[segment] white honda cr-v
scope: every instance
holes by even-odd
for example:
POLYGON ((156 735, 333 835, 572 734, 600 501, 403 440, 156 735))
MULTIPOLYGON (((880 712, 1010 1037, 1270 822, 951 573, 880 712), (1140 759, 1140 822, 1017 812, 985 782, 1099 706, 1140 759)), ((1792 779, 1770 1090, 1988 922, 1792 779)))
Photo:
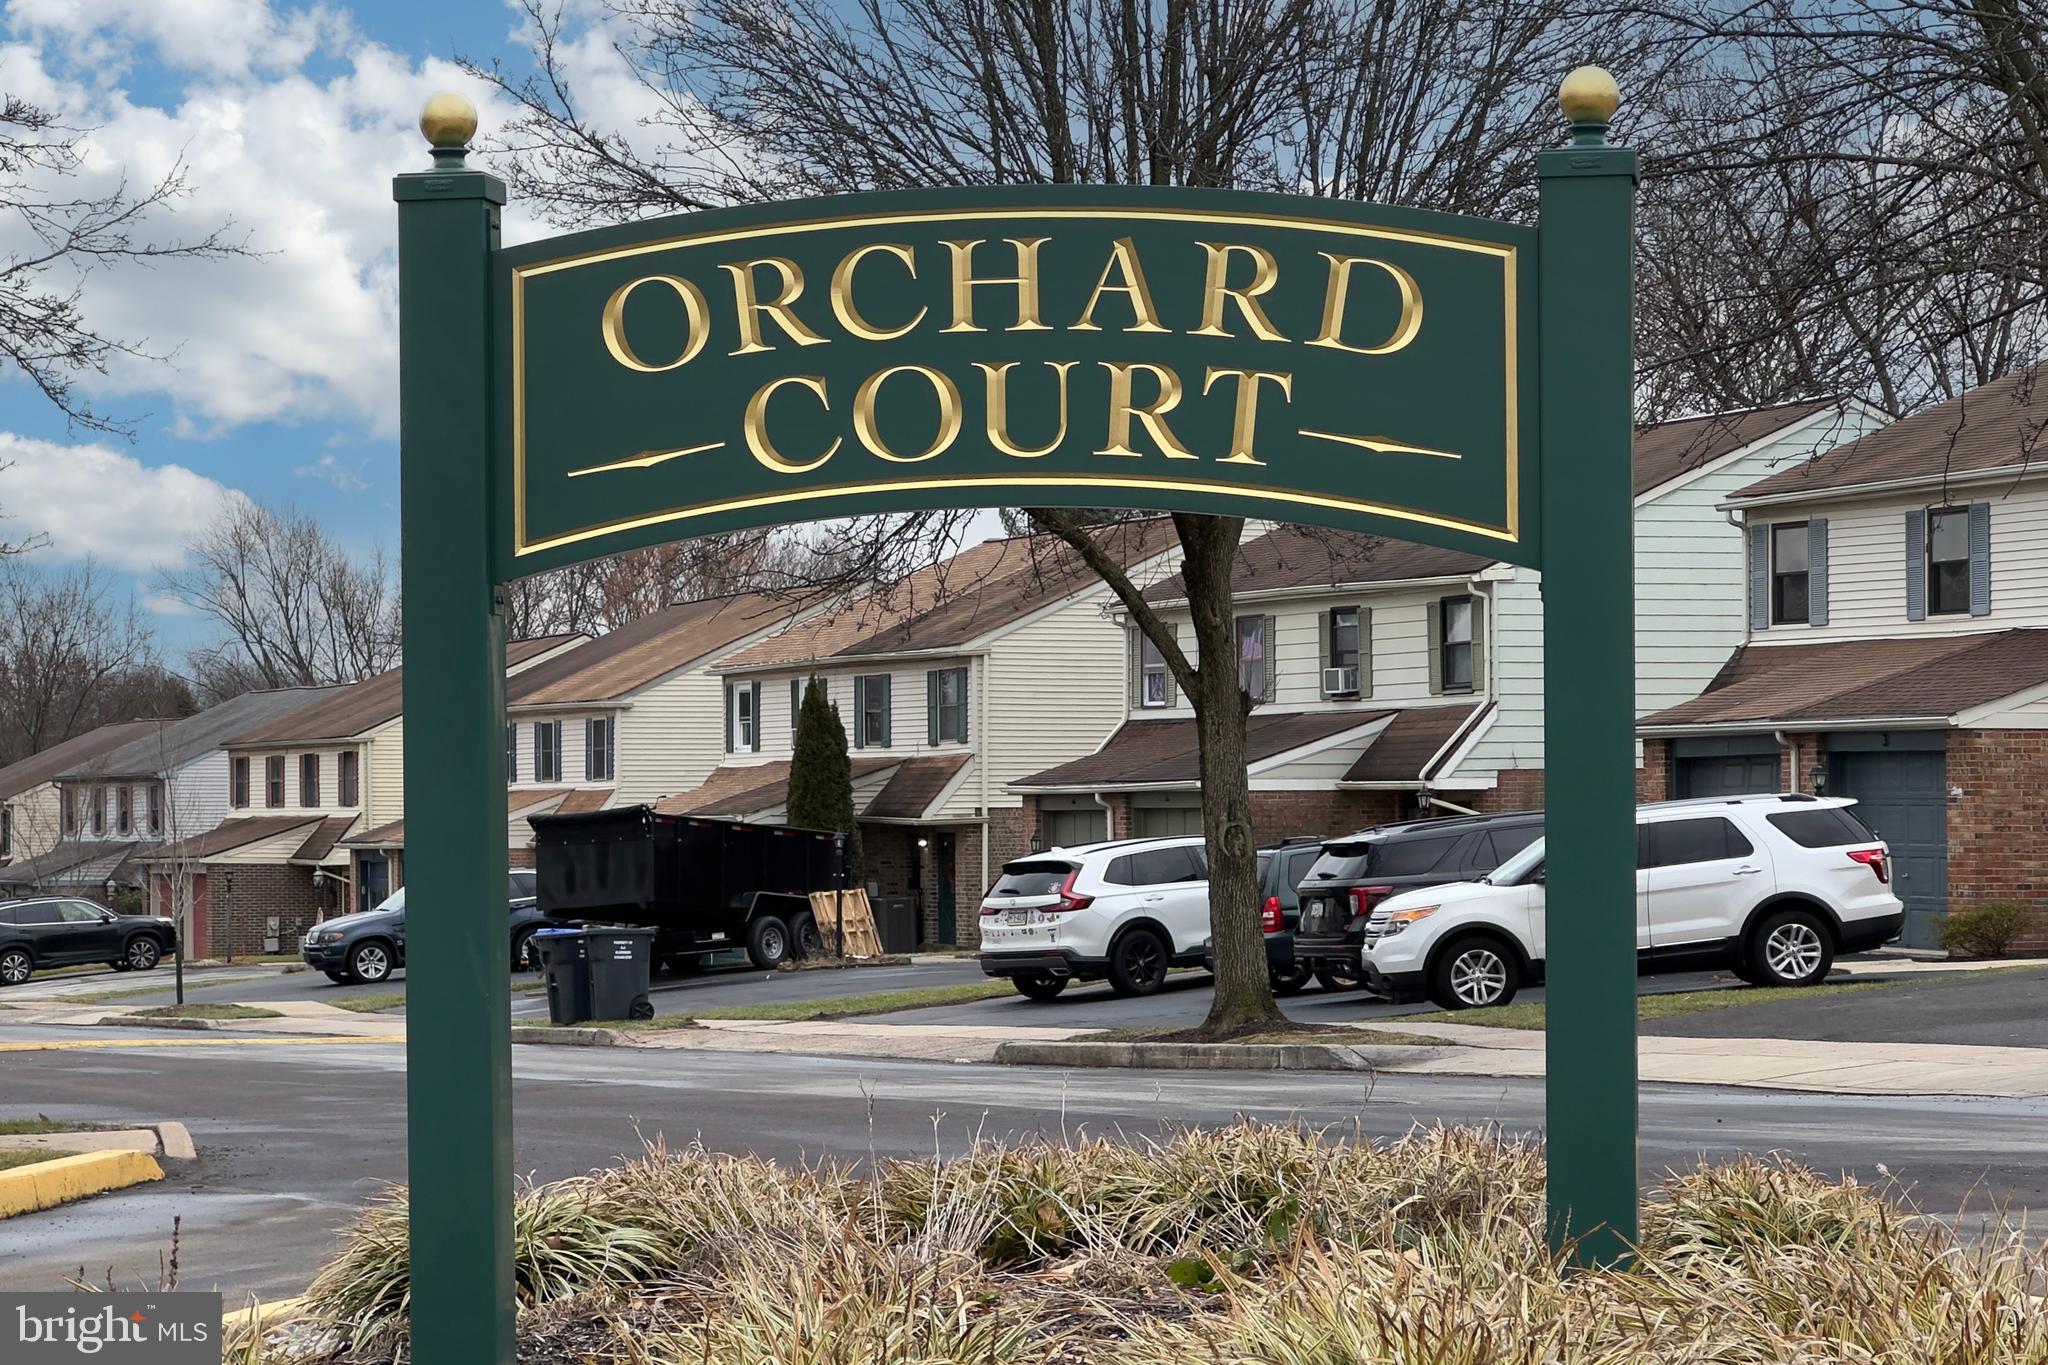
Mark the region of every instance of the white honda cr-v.
MULTIPOLYGON (((1904 907, 1891 886, 1887 846, 1851 811, 1852 801, 1799 794, 1659 802, 1638 808, 1637 935, 1641 971, 1725 966, 1754 984, 1797 986, 1823 981, 1837 954, 1874 948, 1899 935, 1904 907)), ((1388 898, 1376 906, 1366 928, 1362 965, 1368 988, 1396 999, 1425 995, 1446 1010, 1496 1005, 1510 1001, 1521 985, 1542 979, 1546 952, 1544 841, 1538 839, 1481 881, 1440 885, 1388 898)))
POLYGON ((1073 980, 1108 980, 1119 995, 1144 995, 1159 990, 1170 967, 1200 965, 1210 930, 1206 858, 1200 836, 1125 840, 1052 850, 1010 862, 980 905, 981 966, 988 976, 1010 978, 1019 992, 1035 1000, 1052 1000, 1073 980))

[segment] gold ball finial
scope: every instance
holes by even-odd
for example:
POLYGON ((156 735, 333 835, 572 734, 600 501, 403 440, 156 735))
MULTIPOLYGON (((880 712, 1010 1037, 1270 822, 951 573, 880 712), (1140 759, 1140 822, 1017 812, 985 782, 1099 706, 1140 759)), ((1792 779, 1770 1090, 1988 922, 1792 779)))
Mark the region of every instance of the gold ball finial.
POLYGON ((1566 120, 1574 124, 1608 124, 1619 106, 1620 96, 1618 85, 1611 74, 1599 66, 1585 65, 1572 70, 1561 83, 1558 95, 1559 106, 1566 120))
POLYGON ((420 131, 431 146, 437 149, 449 150, 465 148, 479 125, 476 107, 463 95, 450 91, 442 91, 431 96, 424 105, 419 120, 420 131))

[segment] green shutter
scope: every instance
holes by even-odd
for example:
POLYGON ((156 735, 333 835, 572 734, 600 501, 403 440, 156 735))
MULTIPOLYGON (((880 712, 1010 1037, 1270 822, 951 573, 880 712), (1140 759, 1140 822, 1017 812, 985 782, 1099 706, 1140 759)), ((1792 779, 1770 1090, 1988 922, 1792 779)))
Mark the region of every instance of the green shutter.
POLYGON ((723 743, 724 751, 728 753, 734 752, 733 733, 734 709, 734 688, 736 684, 729 682, 724 686, 724 736, 723 743))
POLYGON ((881 686, 881 724, 880 747, 885 748, 891 747, 893 742, 893 709, 892 692, 893 674, 878 675, 881 686))
POLYGON ((866 702, 867 678, 862 675, 856 675, 853 680, 854 733, 854 748, 866 748, 868 740, 865 732, 867 711, 866 702))
POLYGON ((1331 694, 1327 685, 1327 673, 1332 664, 1331 645, 1332 625, 1334 612, 1331 608, 1318 613, 1318 660, 1317 671, 1318 695, 1328 698, 1331 694))
POLYGON ((1141 710, 1143 703, 1142 681, 1143 665, 1143 634, 1133 621, 1126 626, 1128 665, 1128 698, 1130 710, 1141 710))
POLYGON ((929 746, 936 746, 939 742, 939 670, 927 670, 927 705, 928 733, 927 742, 929 746))
POLYGON ((1439 599, 1426 605, 1428 672, 1430 694, 1441 694, 1443 690, 1442 662, 1443 630, 1443 600, 1439 599))
POLYGON ((751 691, 752 739, 751 750, 758 753, 761 749, 762 735, 761 685, 758 680, 749 684, 751 691))
POLYGON ((966 666, 954 670, 958 678, 957 692, 959 699, 960 727, 959 742, 965 745, 970 739, 969 720, 970 713, 968 683, 969 670, 966 666))
POLYGON ((1278 685, 1277 616, 1267 615, 1262 620, 1263 686, 1261 702, 1270 702, 1277 699, 1278 685))
POLYGON ((1486 668, 1486 614, 1492 598, 1475 594, 1471 599, 1472 641, 1472 690, 1476 692, 1488 690, 1486 668))
POLYGON ((1372 696, 1372 664, 1371 609, 1360 606, 1358 610, 1357 640, 1358 696, 1362 699, 1372 696))

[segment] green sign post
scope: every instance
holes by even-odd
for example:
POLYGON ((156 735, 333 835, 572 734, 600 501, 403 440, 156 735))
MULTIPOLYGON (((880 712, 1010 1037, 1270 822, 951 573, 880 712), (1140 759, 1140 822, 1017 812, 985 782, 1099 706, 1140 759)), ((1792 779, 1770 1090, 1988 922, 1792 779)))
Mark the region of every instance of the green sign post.
POLYGON ((1000 505, 1111 506, 1231 513, 1354 529, 1479 553, 1544 572, 1547 669, 1548 901, 1569 909, 1549 925, 1550 1232, 1588 1260, 1612 1259, 1636 1233, 1630 326, 1634 156, 1603 141, 1617 97, 1606 73, 1582 67, 1560 94, 1575 144, 1543 155, 1540 227, 1295 196, 1137 187, 1039 186, 890 193, 712 211, 501 248, 502 183, 463 164, 476 115, 458 96, 435 96, 422 119, 436 168, 399 177, 408 885, 415 903, 436 908, 413 925, 408 1066, 414 1357, 424 1363, 512 1360, 510 1012, 503 956, 503 582, 603 554, 715 531, 881 511, 1000 505))

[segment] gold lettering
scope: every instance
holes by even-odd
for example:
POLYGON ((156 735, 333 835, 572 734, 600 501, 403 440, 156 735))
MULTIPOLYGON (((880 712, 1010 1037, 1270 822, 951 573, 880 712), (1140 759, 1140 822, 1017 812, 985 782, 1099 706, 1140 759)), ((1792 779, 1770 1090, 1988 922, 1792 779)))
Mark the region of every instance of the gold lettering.
POLYGON ((977 286, 1016 285, 1018 292, 1018 322, 1009 331, 1050 330, 1039 318, 1038 250, 1048 238, 1004 239, 1015 249, 1018 274, 1011 277, 978 277, 972 274, 972 250, 985 239, 948 240, 943 243, 949 250, 951 266, 952 323, 941 331, 948 333, 984 331, 973 323, 972 289, 977 286))
POLYGON ((702 349, 708 338, 706 300, 700 288, 690 281, 674 275, 656 275, 635 279, 621 286, 611 294, 602 312, 601 330, 607 349, 619 364, 638 372, 655 373, 678 368, 694 358, 702 349), (672 289, 682 301, 689 327, 689 337, 677 358, 664 364, 652 364, 645 361, 635 352, 625 334, 623 315, 626 303, 635 290, 645 284, 660 284, 672 289))
POLYGON ((1101 330, 1092 320, 1093 310, 1106 292, 1124 293, 1132 304, 1135 321, 1125 332, 1165 332, 1169 330, 1161 324, 1141 267, 1133 239, 1127 236, 1115 240, 1111 253, 1079 319, 1070 330, 1101 330), (1109 282, 1112 270, 1119 272, 1124 284, 1113 285, 1109 282))
POLYGON ((749 450, 758 461, 772 471, 785 474, 801 474, 819 468, 837 452, 844 438, 835 437, 823 454, 805 464, 793 461, 779 451, 769 438, 766 427, 766 408, 769 399, 776 390, 787 385, 801 386, 813 393, 826 411, 830 410, 825 381, 822 376, 785 376, 770 381, 759 388, 748 401, 744 410, 743 431, 749 450))
POLYGON ((836 266, 831 279, 830 300, 832 308, 841 325, 852 335, 862 340, 883 341, 897 339, 909 333, 927 316, 928 308, 923 307, 906 323, 891 329, 877 328, 857 310, 852 297, 852 274, 857 263, 867 255, 879 252, 894 256, 904 264, 911 279, 917 279, 912 249, 907 245, 888 243, 874 243, 849 252, 836 266))
POLYGON ((1403 268, 1379 259, 1319 252, 1330 264, 1325 302, 1319 334, 1307 344, 1366 355, 1386 354, 1401 350, 1413 340, 1421 325, 1423 309, 1421 293, 1413 276, 1403 268), (1351 346, 1341 340, 1347 300, 1350 271, 1356 265, 1370 265, 1386 271, 1393 279, 1399 291, 1401 304, 1399 316, 1388 339, 1379 345, 1368 347, 1351 346))
POLYGON ((1271 381, 1278 386, 1285 401, 1291 402, 1291 373, 1208 367, 1202 392, 1206 396, 1218 379, 1236 378, 1235 407, 1230 452, 1218 462, 1264 466, 1265 462, 1254 457, 1253 450, 1260 382, 1271 381))
POLYGON ((1272 289, 1278 280, 1278 265, 1271 253, 1260 247, 1237 244, 1216 244, 1201 242, 1207 257, 1201 324, 1191 335, 1224 337, 1232 335, 1222 325, 1225 301, 1233 302, 1257 339, 1265 341, 1287 341, 1273 325, 1256 299, 1272 289), (1250 283, 1239 288, 1227 285, 1230 257, 1242 252, 1254 260, 1254 274, 1250 283))
POLYGON ((1078 361, 1043 362, 1056 371, 1058 398, 1058 428, 1052 439, 1042 447, 1028 448, 1017 445, 1009 435, 1007 419, 1007 374, 1019 362, 1005 362, 999 365, 973 362, 986 375, 986 435, 992 447, 1003 454, 1019 458, 1038 458, 1050 453, 1062 443, 1066 435, 1068 416, 1068 373, 1078 361))
POLYGON ((1110 372, 1110 392, 1107 434, 1104 446, 1095 453, 1105 455, 1136 456, 1141 453, 1130 446, 1131 420, 1135 416, 1168 458, 1193 459, 1200 458, 1180 442, 1164 421, 1164 416, 1177 406, 1182 396, 1182 383, 1173 369, 1146 363, 1097 362, 1110 372), (1132 374, 1137 371, 1149 372, 1156 380, 1160 390, 1151 403, 1141 406, 1132 403, 1132 374))
POLYGON ((791 305, 803 294, 804 278, 800 267, 792 260, 776 257, 720 266, 733 277, 741 345, 727 354, 735 356, 772 350, 762 339, 760 316, 765 315, 774 320, 787 336, 798 345, 825 344, 827 339, 815 333, 798 318, 791 305), (755 269, 766 266, 777 272, 780 281, 777 293, 773 298, 762 300, 757 295, 754 275, 755 269))
POLYGON ((962 404, 959 389, 952 379, 938 371, 922 365, 898 365, 881 370, 869 376, 856 391, 854 407, 854 427, 862 445, 879 458, 896 463, 915 463, 932 458, 949 448, 962 428, 962 404), (916 373, 930 382, 938 399, 940 419, 937 433, 931 445, 920 454, 908 456, 898 454, 889 449, 880 436, 875 419, 875 399, 882 382, 896 373, 916 373))

